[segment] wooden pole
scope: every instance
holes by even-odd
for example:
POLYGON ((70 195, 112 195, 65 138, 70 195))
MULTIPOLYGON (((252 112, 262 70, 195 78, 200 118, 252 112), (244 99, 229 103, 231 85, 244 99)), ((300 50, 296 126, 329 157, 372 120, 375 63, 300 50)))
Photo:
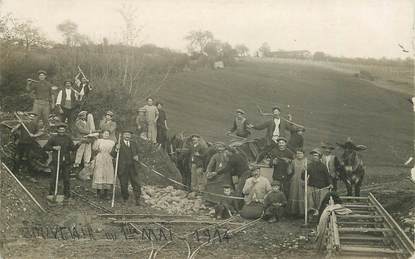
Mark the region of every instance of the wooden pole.
POLYGON ((41 210, 42 212, 47 213, 46 211, 38 202, 33 196, 24 186, 16 177, 8 167, 3 163, 2 164, 2 165, 6 170, 19 185, 26 193, 32 200, 41 210))
POLYGON ((60 169, 60 155, 61 151, 60 149, 56 152, 58 153, 57 156, 58 156, 57 159, 57 167, 56 174, 55 189, 54 196, 55 196, 55 200, 56 202, 56 198, 58 190, 59 173, 60 169))
MULTIPOLYGON (((113 188, 112 199, 111 205, 112 209, 114 207, 115 199, 115 194, 116 184, 118 169, 119 159, 119 155, 120 151, 118 148, 116 159, 115 172, 113 184, 113 188)), ((120 147, 121 136, 121 132, 119 135, 117 146, 120 147)))
POLYGON ((16 112, 15 115, 16 116, 18 120, 29 135, 30 137, 31 133, 32 132, 30 132, 25 124, 18 115, 16 112))
POLYGON ((308 193, 307 195, 308 189, 308 180, 307 163, 307 159, 305 162, 305 178, 304 183, 305 183, 304 187, 305 189, 304 200, 304 204, 305 212, 304 210, 305 215, 305 219, 304 217, 305 222, 305 226, 309 225, 308 224, 308 193))

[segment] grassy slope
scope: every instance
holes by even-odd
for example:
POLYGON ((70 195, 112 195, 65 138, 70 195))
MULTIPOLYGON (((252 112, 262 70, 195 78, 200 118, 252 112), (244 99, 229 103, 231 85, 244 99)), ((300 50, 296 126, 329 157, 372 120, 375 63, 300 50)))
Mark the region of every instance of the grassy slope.
MULTIPOLYGON (((305 136, 307 151, 323 140, 334 142, 342 142, 350 135, 357 143, 367 145, 370 149, 364 153, 368 164, 381 163, 401 163, 412 153, 413 125, 412 109, 405 95, 376 87, 371 84, 348 75, 318 67, 295 64, 282 64, 245 62, 219 71, 202 71, 182 73, 171 76, 157 97, 163 100, 167 110, 169 123, 173 133, 183 129, 188 133, 197 132, 211 141, 220 140, 230 140, 223 134, 232 122, 233 111, 237 108, 245 109, 251 122, 257 123, 263 120, 256 111, 256 104, 260 104, 264 109, 269 110, 272 105, 279 104, 282 108, 285 115, 289 112, 293 115, 295 121, 308 127, 305 136)), ((263 136, 264 132, 257 132, 254 136, 263 136)))

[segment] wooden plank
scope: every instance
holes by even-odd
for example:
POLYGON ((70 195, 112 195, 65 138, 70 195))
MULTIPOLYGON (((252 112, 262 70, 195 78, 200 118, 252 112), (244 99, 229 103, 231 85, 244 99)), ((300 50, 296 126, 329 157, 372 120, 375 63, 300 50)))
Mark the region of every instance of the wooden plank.
POLYGON ((379 215, 370 215, 354 214, 350 214, 346 215, 337 215, 337 218, 350 218, 367 219, 383 219, 383 217, 379 215))
POLYGON ((188 215, 177 215, 159 214, 111 214, 107 213, 109 214, 97 214, 97 216, 104 217, 150 217, 154 218, 159 217, 169 217, 186 218, 191 218, 194 216, 188 215))
POLYGON ((364 221, 337 221, 337 224, 340 225, 382 225, 383 227, 384 222, 380 222, 364 221))
MULTIPOLYGON (((184 224, 198 223, 201 224, 217 224, 221 222, 219 221, 215 221, 209 220, 211 221, 191 220, 162 220, 156 219, 158 220, 146 219, 142 219, 140 220, 118 220, 112 221, 113 223, 120 224, 137 223, 137 224, 141 223, 145 224, 158 223, 179 224, 181 223, 184 224)), ((244 225, 243 223, 231 222, 227 222, 227 224, 236 225, 244 225)))
POLYGON ((341 237, 340 235, 340 240, 347 240, 364 241, 384 241, 391 238, 385 237, 379 237, 363 235, 342 235, 341 237))
POLYGON ((356 246, 342 246, 341 248, 341 252, 352 252, 365 253, 369 253, 374 254, 372 253, 381 254, 401 254, 403 253, 399 250, 395 250, 383 248, 372 248, 356 246))
POLYGON ((366 204, 341 204, 345 207, 350 208, 375 208, 375 206, 366 204))
POLYGON ((370 198, 366 197, 362 197, 348 196, 340 196, 340 199, 345 200, 367 200, 370 198))
POLYGON ((337 222, 336 215, 334 211, 332 211, 331 214, 331 220, 333 235, 333 244, 336 249, 338 249, 340 246, 340 241, 338 227, 337 222))
POLYGON ((357 228, 349 227, 351 228, 345 227, 341 227, 343 228, 339 228, 339 232, 361 232, 365 233, 370 232, 391 232, 393 231, 389 228, 366 228, 360 227, 362 228, 357 228))

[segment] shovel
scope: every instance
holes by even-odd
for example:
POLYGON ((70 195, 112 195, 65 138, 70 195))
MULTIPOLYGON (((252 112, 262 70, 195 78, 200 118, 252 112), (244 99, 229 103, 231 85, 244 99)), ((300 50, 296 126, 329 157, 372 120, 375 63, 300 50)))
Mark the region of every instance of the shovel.
POLYGON ((55 190, 54 195, 48 195, 47 197, 48 201, 52 202, 53 203, 60 204, 62 203, 64 199, 64 195, 57 195, 58 191, 59 174, 60 168, 60 156, 61 150, 58 150, 58 155, 57 153, 58 158, 57 163, 56 180, 55 185, 55 190))

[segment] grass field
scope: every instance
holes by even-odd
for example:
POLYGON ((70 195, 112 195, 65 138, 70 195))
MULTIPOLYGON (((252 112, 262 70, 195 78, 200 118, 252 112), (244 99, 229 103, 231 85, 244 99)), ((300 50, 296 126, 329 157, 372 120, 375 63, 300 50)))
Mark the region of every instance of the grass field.
MULTIPOLYGON (((231 126, 234 109, 241 108, 246 111, 251 122, 258 123, 266 119, 260 117, 256 109, 257 103, 268 111, 275 103, 282 107, 284 116, 291 112, 295 122, 306 125, 305 144, 307 151, 318 145, 321 141, 344 142, 349 135, 358 144, 364 144, 370 148, 363 153, 367 164, 377 165, 382 164, 402 164, 413 152, 413 116, 411 104, 407 101, 408 95, 378 87, 367 81, 361 80, 348 74, 321 67, 304 64, 251 62, 239 62, 236 66, 217 71, 209 70, 179 73, 171 76, 155 98, 164 101, 171 133, 183 130, 188 133, 196 132, 212 141, 220 140, 225 141, 231 140, 223 134, 231 126)), ((254 136, 263 136, 265 132, 255 132, 254 136)))

